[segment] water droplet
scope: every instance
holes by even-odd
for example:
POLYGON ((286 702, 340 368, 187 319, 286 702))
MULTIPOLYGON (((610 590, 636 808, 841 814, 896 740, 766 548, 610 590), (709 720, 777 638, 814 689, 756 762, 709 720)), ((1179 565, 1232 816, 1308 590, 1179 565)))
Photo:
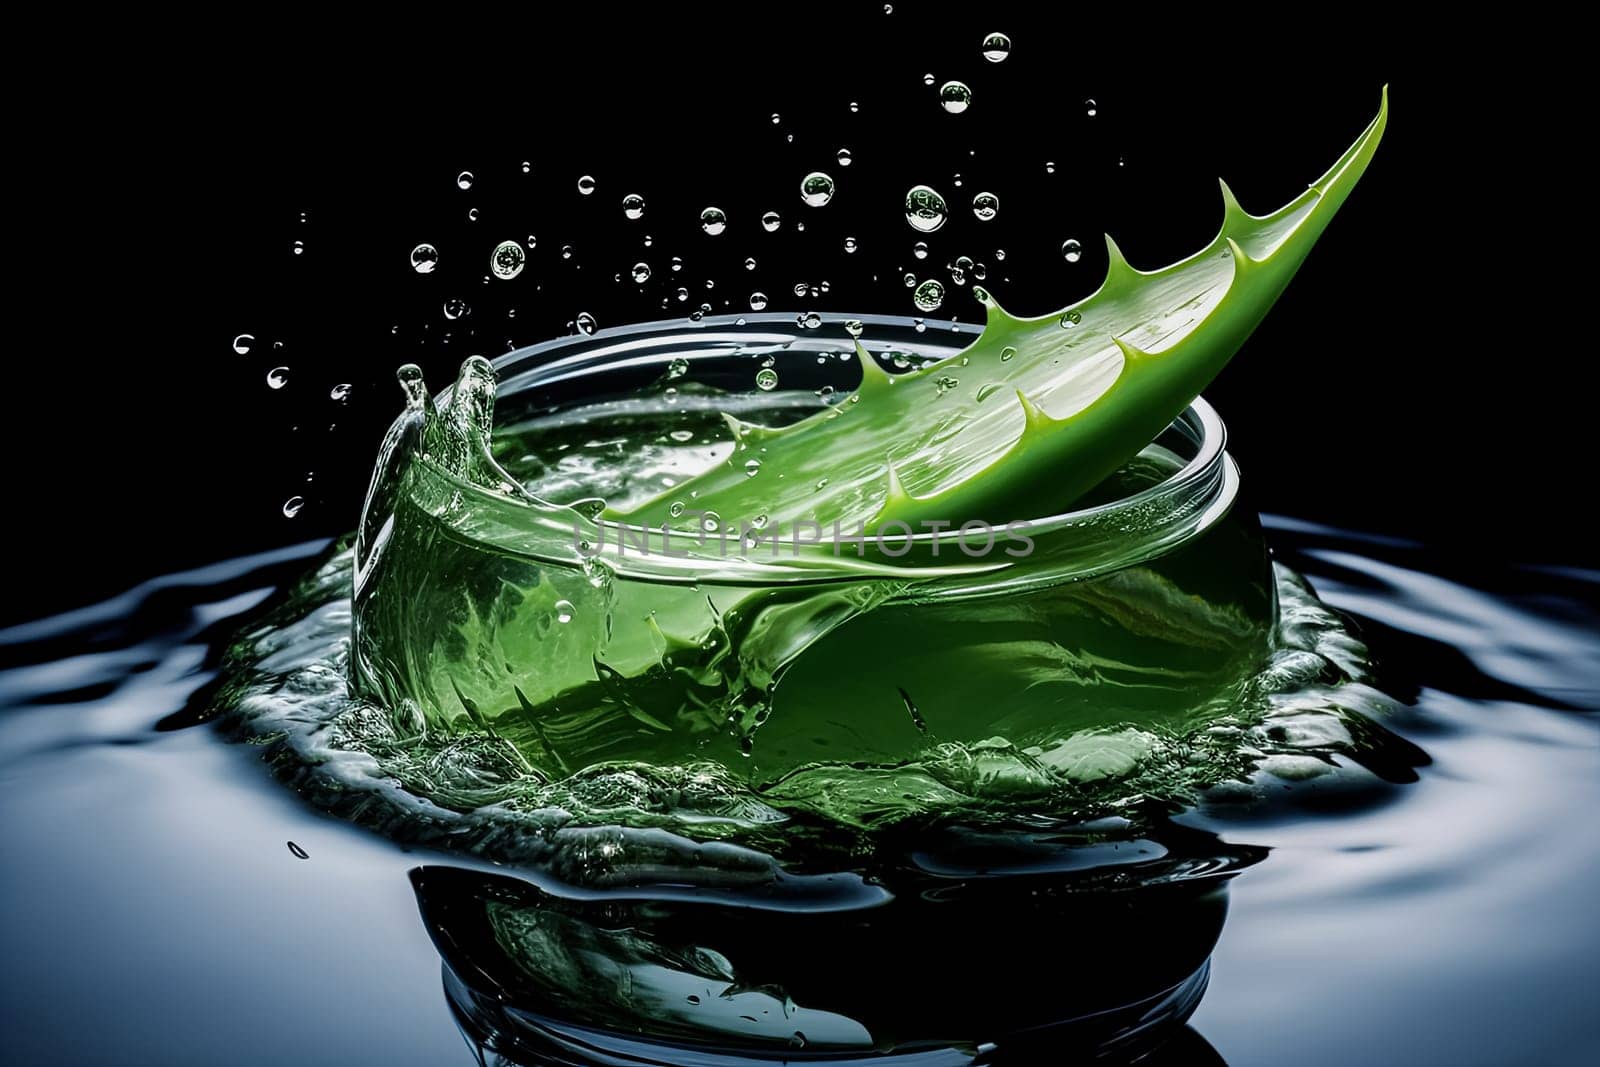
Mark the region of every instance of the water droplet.
POLYGON ((1068 239, 1061 245, 1061 251, 1064 258, 1068 263, 1075 263, 1080 260, 1082 252, 1081 244, 1075 239, 1068 239))
POLYGON ((283 388, 288 383, 289 368, 285 366, 278 366, 268 372, 266 379, 268 386, 275 390, 283 388))
POLYGON ((924 312, 932 312, 941 306, 945 291, 943 284, 934 279, 929 279, 917 286, 913 295, 913 302, 918 309, 924 312))
POLYGON ((577 182, 577 189, 580 195, 588 196, 594 192, 596 185, 595 179, 591 176, 587 175, 582 175, 577 182))
POLYGON ((670 361, 665 373, 665 379, 669 381, 678 379, 686 375, 691 367, 687 359, 679 357, 670 361))
POLYGON ((439 255, 438 250, 431 244, 424 243, 416 245, 411 253, 410 260, 414 270, 420 274, 431 273, 437 266, 439 255))
POLYGON ((563 599, 557 600, 553 606, 556 623, 566 624, 572 621, 576 611, 575 606, 568 600, 563 599))
POLYGON ((915 243, 912 250, 915 258, 919 260, 925 259, 928 254, 928 245, 924 242, 919 241, 915 243))
POLYGON ((914 324, 914 331, 920 334, 921 333, 925 332, 926 326, 922 319, 918 318, 913 320, 914 324))
POLYGON ((497 279, 506 280, 514 278, 522 271, 526 259, 526 255, 521 245, 515 241, 505 241, 498 244, 491 255, 491 272, 497 279))
POLYGON ((797 316, 796 322, 798 326, 804 329, 816 329, 820 327, 822 323, 820 315, 815 312, 806 312, 797 316))
POLYGON ((746 461, 743 468, 747 477, 754 477, 759 471, 762 465, 760 458, 752 458, 746 461))
POLYGON ((1045 170, 1047 174, 1054 174, 1056 170, 1056 164, 1052 161, 1047 161, 1045 165, 1045 170))
POLYGON ((454 321, 470 314, 470 306, 464 301, 458 298, 452 298, 444 301, 442 307, 443 313, 446 319, 454 321))
POLYGON ((1016 348, 1011 346, 1007 346, 1002 350, 1000 358, 1002 362, 1008 362, 1016 356, 1017 352, 1016 348))
POLYGON ((985 36, 982 42, 982 54, 985 59, 993 63, 999 63, 1006 59, 1011 49, 1011 41, 1007 35, 996 31, 985 36))
POLYGON ((703 531, 707 533, 714 533, 719 530, 721 522, 720 515, 714 511, 707 511, 703 515, 700 524, 703 531))
POLYGON ((851 101, 849 105, 849 109, 852 114, 859 112, 859 104, 855 101, 851 101))
MULTIPOLYGON (((644 213, 645 203, 643 197, 637 194, 628 194, 622 200, 622 207, 625 217, 630 220, 639 220, 644 213)), ((584 190, 580 179, 580 193, 584 190)))
POLYGON ((781 114, 774 112, 771 116, 771 123, 774 125, 778 125, 781 121, 781 114))
POLYGON ((995 251, 995 258, 999 261, 1004 261, 1006 258, 1006 251, 1002 248, 997 248, 995 251))
POLYGON ((681 257, 673 256, 669 262, 669 269, 673 272, 680 272, 683 267, 683 261, 681 257))
POLYGON ((474 207, 469 209, 467 213, 468 221, 473 222, 478 221, 480 213, 478 208, 474 207))
POLYGON ((972 276, 979 280, 986 279, 987 269, 985 264, 979 262, 974 265, 972 269, 972 276))
POLYGON ((796 283, 793 290, 796 297, 804 298, 811 289, 806 282, 802 281, 796 283))
POLYGON ((938 378, 935 383, 937 396, 942 396, 956 388, 959 384, 959 379, 946 375, 938 378))
POLYGON ((581 312, 575 319, 576 328, 586 335, 591 335, 595 333, 597 328, 597 322, 593 315, 587 312, 581 312))
POLYGON ((639 284, 643 284, 648 281, 651 275, 651 270, 648 264, 643 262, 639 262, 634 265, 631 272, 633 280, 639 284))
POLYGON ((1085 106, 1087 117, 1095 117, 1097 114, 1097 104, 1093 98, 1085 100, 1085 106))
POLYGON ((715 236, 724 232, 727 222, 726 214, 723 210, 711 205, 703 210, 700 217, 702 230, 709 235, 715 236))
POLYGON ((934 73, 926 73, 923 77, 924 84, 928 86, 934 86, 936 79, 934 73))
POLYGON ((1075 310, 1071 310, 1064 313, 1060 319, 1060 324, 1062 328, 1067 329, 1073 328, 1081 322, 1081 313, 1075 310))
POLYGON ((330 391, 330 397, 333 401, 340 402, 347 402, 352 390, 352 385, 348 383, 342 383, 334 386, 330 391))
POLYGON ((240 334, 234 339, 232 347, 235 353, 242 355, 248 354, 255 340, 254 336, 249 334, 240 334))
POLYGON ((685 504, 681 501, 674 501, 669 507, 669 515, 674 518, 681 517, 686 510, 685 504))
POLYGON ((286 500, 282 507, 282 513, 287 518, 293 518, 301 511, 305 504, 304 497, 298 496, 293 496, 286 500))
POLYGON ((747 271, 754 271, 757 265, 757 261, 753 257, 749 257, 744 262, 744 266, 747 271))
POLYGON ((521 165, 522 173, 527 174, 531 173, 532 167, 531 161, 524 161, 521 165))
POLYGON ((287 846, 290 852, 298 859, 307 860, 310 858, 308 852, 303 847, 292 841, 288 841, 287 846))
POLYGON ((781 223, 781 219, 778 213, 774 211, 770 211, 763 214, 761 221, 761 225, 766 232, 774 232, 779 229, 781 223))
POLYGON ((967 275, 973 266, 973 262, 969 257, 961 256, 949 267, 953 283, 959 285, 966 284, 967 275))
POLYGON ((560 253, 562 260, 569 260, 573 257, 574 249, 572 245, 563 245, 560 253))
POLYGON ((304 250, 304 242, 296 240, 293 244, 292 251, 294 255, 302 255, 304 250))
POLYGON ((906 287, 911 288, 915 286, 917 281, 915 274, 908 272, 903 275, 903 282, 906 287))
POLYGON ((749 305, 752 310, 756 311, 760 311, 766 308, 768 304, 768 298, 764 292, 756 291, 751 293, 749 300, 749 305))
POLYGON ((528 250, 534 250, 537 246, 537 240, 535 235, 530 234, 526 239, 525 243, 528 250))
POLYGON ((864 334, 864 325, 861 320, 853 319, 849 319, 844 322, 844 329, 850 337, 858 339, 864 334))
POLYGON ((850 150, 846 148, 840 148, 837 153, 837 160, 840 166, 847 167, 851 165, 853 160, 850 150))
POLYGON ((998 196, 990 192, 980 192, 973 197, 972 205, 975 216, 981 221, 992 221, 998 213, 999 201, 998 196))
POLYGON ((462 190, 469 190, 473 185, 475 179, 473 174, 469 171, 461 171, 456 180, 457 187, 462 190))
POLYGON ((686 302, 689 294, 686 288, 681 287, 677 289, 675 296, 679 302, 686 302))
POLYGON ((844 250, 848 253, 852 254, 856 252, 858 248, 858 241, 852 236, 847 236, 844 240, 843 244, 844 250))
POLYGON ((779 381, 778 373, 770 368, 764 368, 757 372, 755 380, 757 387, 763 391, 770 391, 776 388, 779 381))
POLYGON ((824 172, 817 171, 809 174, 803 179, 800 189, 803 202, 812 207, 824 206, 831 200, 835 188, 833 179, 824 172))
POLYGON ((967 85, 959 81, 948 81, 940 89, 939 94, 941 104, 946 111, 953 114, 959 114, 968 109, 972 100, 972 91, 967 85))
POLYGON ((917 185, 908 191, 905 200, 905 214, 908 224, 920 232, 928 233, 936 231, 945 223, 947 216, 947 206, 945 200, 937 191, 925 185, 917 185))

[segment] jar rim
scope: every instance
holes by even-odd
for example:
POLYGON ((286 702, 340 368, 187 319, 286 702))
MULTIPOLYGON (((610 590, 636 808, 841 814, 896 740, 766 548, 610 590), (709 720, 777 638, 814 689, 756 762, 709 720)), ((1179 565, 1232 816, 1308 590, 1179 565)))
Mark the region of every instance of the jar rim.
MULTIPOLYGON (((910 317, 874 315, 828 315, 820 328, 801 328, 791 315, 768 313, 707 317, 699 321, 656 320, 552 339, 509 352, 492 360, 502 398, 620 366, 662 363, 677 353, 666 345, 675 338, 690 347, 759 341, 775 343, 831 338, 834 330, 851 340, 843 325, 857 321, 867 329, 860 340, 869 347, 886 332, 913 334, 904 343, 928 342, 936 326, 910 317)), ((1115 565, 1075 571, 1065 577, 1079 578, 1154 558, 1206 528, 1230 508, 1237 491, 1238 471, 1226 449, 1226 427, 1216 411, 1203 397, 1197 397, 1171 425, 1195 450, 1178 468, 1159 481, 1125 497, 1025 520, 1030 538, 1049 537, 1069 530, 1110 532, 1138 540, 1143 551, 1119 552, 1115 565)), ((809 580, 834 580, 870 574, 922 579, 951 575, 977 575, 1009 567, 1011 560, 965 559, 953 566, 929 566, 915 562, 923 548, 936 557, 941 546, 956 547, 963 535, 956 529, 877 535, 881 543, 906 547, 885 560, 856 567, 858 560, 835 553, 826 562, 838 565, 838 574, 810 573, 809 580)), ((416 461, 432 475, 482 503, 530 512, 534 507, 462 478, 421 455, 416 461)), ((738 563, 751 564, 764 580, 805 580, 805 576, 780 571, 815 571, 816 563, 796 568, 797 556, 753 560, 739 554, 705 560, 742 571, 738 563)), ((650 563, 663 557, 647 553, 626 557, 629 571, 652 577, 650 563)), ((609 520, 598 525, 621 532, 649 529, 609 520)), ((491 540, 497 546, 548 559, 547 554, 491 540)), ((693 580, 719 580, 701 567, 690 567, 693 580)), ((669 556, 670 570, 684 570, 682 557, 669 556)), ((449 388, 439 394, 439 403, 448 402, 449 388)), ((971 327, 971 340, 981 334, 981 327, 971 327)))

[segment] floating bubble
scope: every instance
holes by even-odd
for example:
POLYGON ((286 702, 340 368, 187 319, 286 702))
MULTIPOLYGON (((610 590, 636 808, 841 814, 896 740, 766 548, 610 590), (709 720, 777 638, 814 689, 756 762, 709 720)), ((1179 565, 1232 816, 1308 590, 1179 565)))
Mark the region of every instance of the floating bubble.
POLYGON ((276 390, 283 388, 288 383, 289 368, 285 366, 280 366, 272 369, 267 373, 266 380, 269 388, 276 390))
POLYGON ((676 292, 676 299, 680 302, 686 302, 689 294, 686 288, 679 287, 676 292))
POLYGON ((1068 239, 1061 245, 1061 251, 1064 258, 1068 263, 1075 263, 1080 260, 1082 252, 1081 244, 1075 239, 1068 239))
POLYGON ((576 328, 583 333, 587 335, 591 335, 596 332, 597 326, 597 322, 593 315, 587 312, 581 312, 575 319, 576 328))
POLYGON ((504 280, 515 278, 523 269, 526 259, 526 255, 521 245, 515 241, 505 241, 498 244, 491 255, 491 272, 497 278, 504 280))
POLYGON ((915 243, 912 250, 915 258, 919 260, 926 259, 928 252, 928 244, 920 241, 915 243))
POLYGON ((562 260, 569 260, 573 257, 574 249, 572 245, 563 245, 560 253, 562 260))
POLYGON ((683 267, 683 261, 681 257, 673 256, 669 262, 669 267, 671 271, 675 273, 681 271, 683 267))
POLYGON ((293 242, 292 253, 297 256, 303 254, 304 248, 304 242, 296 240, 298 241, 293 242))
POLYGON ((577 182, 577 189, 580 195, 588 196, 593 193, 596 187, 595 179, 589 175, 582 175, 577 182))
POLYGON ((305 501, 303 497, 296 495, 286 500, 282 507, 282 514, 287 518, 293 518, 301 511, 305 504, 305 501))
POLYGON ((967 275, 973 269, 974 264, 970 257, 960 256, 949 267, 954 284, 961 285, 966 283, 967 275))
POLYGON ((932 73, 926 73, 923 77, 924 84, 928 86, 933 86, 936 81, 935 75, 932 73))
POLYGON ((631 272, 634 281, 639 284, 643 284, 648 281, 651 275, 651 270, 648 264, 643 262, 639 262, 634 265, 631 272))
POLYGON ((719 208, 712 206, 703 209, 700 217, 702 230, 709 235, 715 236, 723 233, 726 228, 727 220, 725 212, 719 208))
POLYGON ((812 207, 825 206, 832 198, 835 188, 833 179, 824 172, 817 171, 809 173, 802 181, 800 190, 803 202, 812 207))
POLYGON ((843 244, 844 250, 848 253, 852 254, 858 250, 858 241, 852 236, 847 236, 844 240, 843 244))
POLYGON ((478 221, 480 214, 479 209, 475 207, 468 209, 467 215, 468 221, 473 222, 478 221))
POLYGON ((781 121, 781 114, 774 112, 771 116, 771 121, 773 125, 778 125, 781 121))
POLYGON ((756 373, 755 382, 757 387, 763 391, 771 391, 778 385, 779 377, 776 371, 770 368, 763 368, 756 373))
POLYGON ((781 224, 781 219, 778 213, 774 211, 770 211, 763 214, 761 221, 761 225, 766 232, 774 232, 778 230, 781 224))
POLYGON ((768 298, 764 292, 756 291, 751 293, 749 300, 749 305, 752 310, 759 311, 765 309, 768 305, 768 298))
POLYGON ((431 244, 423 243, 414 247, 410 256, 410 261, 413 268, 419 274, 431 273, 437 267, 439 255, 438 250, 431 244))
POLYGON ((917 280, 915 274, 907 271, 903 276, 903 282, 906 287, 910 288, 915 287, 917 280))
POLYGON ((974 215, 981 221, 991 221, 997 216, 999 203, 998 195, 988 192, 979 192, 973 199, 972 203, 974 215))
POLYGON ((853 160, 850 150, 846 148, 840 148, 837 153, 837 160, 840 166, 848 167, 852 164, 853 160))
POLYGON ((926 233, 933 232, 943 226, 947 218, 947 206, 945 200, 937 191, 925 185, 917 185, 907 192, 905 200, 905 213, 908 224, 918 231, 926 233))
POLYGON ((534 250, 537 246, 537 239, 535 235, 530 234, 526 239, 525 244, 528 250, 534 250))
POLYGON ((948 113, 959 114, 968 109, 972 100, 972 91, 967 85, 959 81, 950 81, 941 86, 939 93, 941 105, 948 113))
POLYGON ((337 402, 344 402, 348 400, 352 390, 352 385, 348 383, 342 383, 334 386, 330 391, 330 399, 337 402))
POLYGON ((1045 170, 1047 174, 1055 174, 1056 166, 1053 161, 1047 161, 1045 165, 1045 170))
POLYGON ((1003 33, 993 32, 984 37, 981 48, 983 57, 994 64, 1004 61, 1010 53, 1012 47, 1010 38, 1003 33))
POLYGON ((248 354, 252 347, 255 340, 254 336, 246 333, 237 335, 234 340, 232 345, 234 352, 241 355, 248 354))
POLYGON ((465 301, 458 298, 452 298, 444 301, 442 307, 443 313, 446 319, 454 321, 470 314, 470 307, 465 301))
POLYGON ((1091 98, 1085 101, 1085 106, 1087 117, 1095 117, 1097 114, 1097 105, 1095 100, 1091 98))
POLYGON ((917 286, 913 294, 913 302, 918 309, 924 312, 930 312, 936 310, 941 306, 945 291, 944 286, 938 280, 928 279, 917 286))
POLYGON ((473 186, 475 179, 473 174, 469 171, 463 171, 458 174, 456 181, 457 187, 463 190, 468 190, 473 186))
POLYGON ((531 161, 524 161, 521 165, 522 173, 527 174, 531 173, 532 169, 531 161))
POLYGON ((752 257, 748 257, 744 262, 744 266, 747 271, 754 271, 757 266, 757 261, 752 257))
MULTIPOLYGON (((643 197, 637 194, 628 194, 622 200, 622 207, 625 217, 630 220, 639 220, 644 213, 645 203, 643 197)), ((581 178, 580 180, 580 192, 583 191, 581 178)))

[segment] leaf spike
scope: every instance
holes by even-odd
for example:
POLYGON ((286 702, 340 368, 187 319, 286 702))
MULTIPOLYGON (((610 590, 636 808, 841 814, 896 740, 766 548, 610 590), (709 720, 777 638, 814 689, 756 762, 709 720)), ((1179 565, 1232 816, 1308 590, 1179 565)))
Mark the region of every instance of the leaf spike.
POLYGON ((1048 415, 1019 388, 1016 393, 1025 417, 1024 435, 1043 431, 1061 421, 1048 415))
POLYGON ((864 347, 858 338, 853 343, 862 371, 861 393, 865 395, 868 391, 883 387, 892 387, 895 383, 895 378, 883 369, 873 356, 864 347))
POLYGON ((1112 341, 1118 348, 1124 358, 1124 375, 1127 369, 1156 358, 1153 354, 1142 350, 1118 337, 1113 336, 1112 341))
POLYGON ((780 435, 784 430, 769 428, 746 422, 726 412, 722 412, 720 416, 733 434, 736 441, 742 442, 751 441, 763 441, 780 435))
POLYGON ((1244 226, 1256 220, 1243 209, 1226 181, 1219 177, 1218 182, 1223 200, 1224 216, 1220 234, 1225 235, 1231 234, 1238 227, 1244 226))
POLYGON ((1106 279, 1107 284, 1120 277, 1130 279, 1139 275, 1139 271, 1132 267, 1114 240, 1109 234, 1105 234, 1104 238, 1108 254, 1108 267, 1106 279))
POLYGON ((1255 268, 1259 267, 1262 261, 1252 259, 1232 237, 1226 237, 1225 241, 1234 263, 1235 278, 1242 278, 1255 268))

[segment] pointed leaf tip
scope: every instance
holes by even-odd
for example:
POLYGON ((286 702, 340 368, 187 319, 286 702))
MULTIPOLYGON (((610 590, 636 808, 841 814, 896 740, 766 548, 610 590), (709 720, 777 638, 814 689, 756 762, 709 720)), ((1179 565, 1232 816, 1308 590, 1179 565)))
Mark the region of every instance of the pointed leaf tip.
POLYGON ((1108 266, 1107 277, 1108 281, 1117 276, 1133 276, 1140 273, 1131 266, 1111 235, 1105 233, 1104 238, 1108 254, 1108 266))

